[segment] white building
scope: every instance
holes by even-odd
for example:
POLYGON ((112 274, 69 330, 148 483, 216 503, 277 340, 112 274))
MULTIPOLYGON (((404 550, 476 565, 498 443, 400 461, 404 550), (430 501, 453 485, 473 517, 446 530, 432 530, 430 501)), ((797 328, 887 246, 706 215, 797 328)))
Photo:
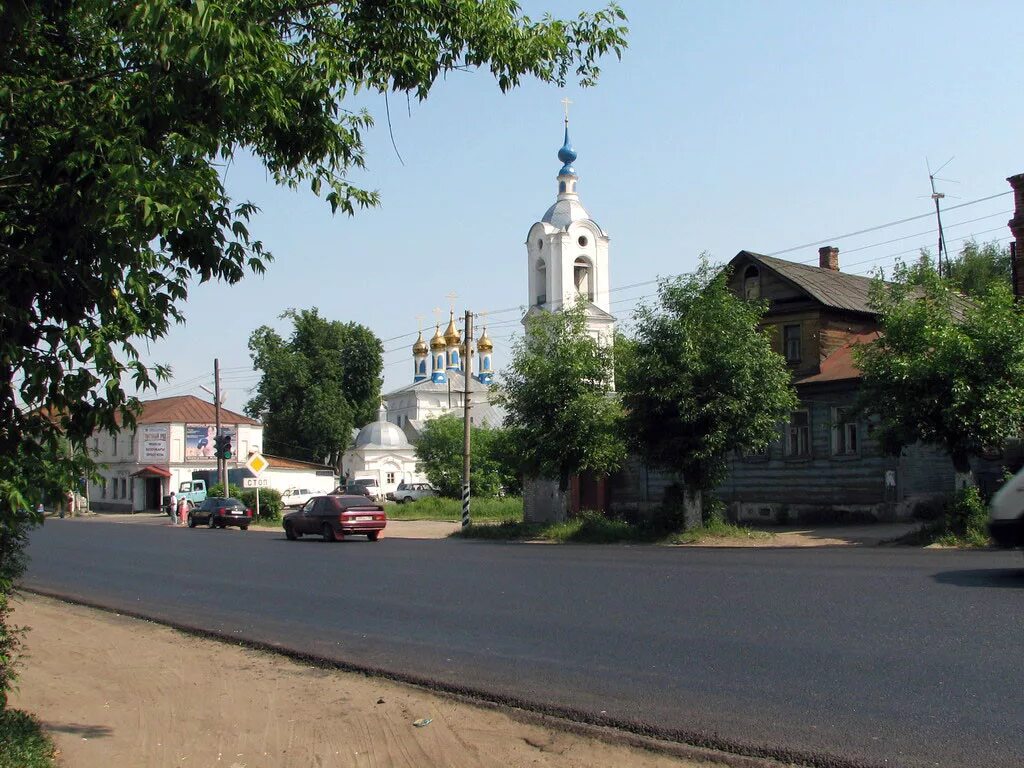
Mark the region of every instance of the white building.
MULTIPOLYGON (((144 401, 134 430, 123 429, 115 433, 97 432, 88 442, 91 457, 100 465, 100 481, 88 484, 89 507, 95 510, 130 512, 159 509, 163 496, 180 487, 180 483, 198 477, 213 479, 217 469, 213 443, 215 416, 215 405, 190 395, 144 401)), ((269 481, 269 487, 282 491, 292 487, 308 487, 319 492, 328 492, 337 486, 334 469, 319 464, 267 456, 270 467, 261 476, 269 481)), ((251 452, 258 452, 263 442, 262 423, 221 407, 221 433, 232 436, 232 457, 227 463, 230 481, 240 485, 241 477, 251 474, 243 466, 251 452)))
POLYGON ((609 236, 591 217, 580 201, 577 190, 578 176, 572 163, 578 158, 568 136, 568 121, 566 117, 564 144, 558 152, 558 159, 564 164, 557 175, 558 189, 557 198, 539 221, 532 225, 527 236, 528 312, 524 320, 537 311, 556 311, 566 306, 571 306, 581 297, 586 301, 587 329, 601 344, 612 344, 615 319, 610 310, 609 236))
POLYGON ((343 472, 350 482, 358 479, 369 478, 375 479, 383 495, 395 490, 399 483, 426 482, 426 477, 418 471, 414 446, 410 442, 402 428, 387 419, 387 414, 382 406, 377 420, 363 427, 358 433, 351 448, 343 454, 342 465, 343 472))

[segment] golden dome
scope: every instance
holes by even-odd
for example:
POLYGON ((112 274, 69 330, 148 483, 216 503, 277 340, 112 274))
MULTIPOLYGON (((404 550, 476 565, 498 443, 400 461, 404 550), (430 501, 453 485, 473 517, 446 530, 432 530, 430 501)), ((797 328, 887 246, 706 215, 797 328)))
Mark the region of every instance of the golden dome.
POLYGON ((454 323, 454 313, 452 309, 450 316, 450 322, 445 332, 444 337, 448 346, 458 346, 461 341, 461 336, 454 323))
POLYGON ((485 327, 482 334, 477 343, 477 347, 480 353, 493 351, 493 344, 490 338, 487 336, 486 327, 485 327))
POLYGON ((435 333, 430 342, 430 349, 436 351, 444 350, 447 345, 446 338, 440 333, 439 324, 435 326, 435 333))
POLYGON ((422 336, 422 331, 420 331, 418 338, 414 344, 412 350, 414 355, 427 355, 429 352, 429 348, 422 336))

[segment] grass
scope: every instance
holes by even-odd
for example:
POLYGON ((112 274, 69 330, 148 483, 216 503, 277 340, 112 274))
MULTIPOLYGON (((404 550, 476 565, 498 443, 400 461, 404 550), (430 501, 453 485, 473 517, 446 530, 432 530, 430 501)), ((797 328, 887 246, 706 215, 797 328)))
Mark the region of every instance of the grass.
POLYGON ((30 714, 18 710, 4 709, 0 714, 0 768, 56 768, 55 746, 50 738, 43 730, 38 720, 30 714))
POLYGON ((586 512, 566 522, 546 524, 530 524, 515 520, 505 520, 499 523, 474 524, 466 531, 457 531, 452 535, 468 538, 494 540, 520 540, 547 541, 557 543, 694 543, 710 538, 768 539, 773 534, 717 521, 685 533, 674 533, 651 527, 633 525, 621 520, 610 519, 596 512, 586 512))
POLYGON ((991 542, 987 529, 988 517, 988 509, 977 488, 972 486, 960 490, 954 495, 946 500, 938 518, 928 522, 918 530, 897 539, 895 543, 921 546, 936 545, 950 547, 979 548, 990 546, 991 542))
MULTIPOLYGON (((429 497, 404 504, 387 504, 386 509, 389 520, 426 520, 455 522, 461 520, 462 500, 439 497, 429 497)), ((485 521, 503 521, 517 519, 521 520, 523 516, 523 505, 521 497, 506 497, 502 498, 475 498, 471 500, 471 517, 474 522, 485 521)))
POLYGON ((770 532, 752 529, 744 526, 737 525, 718 519, 713 518, 702 526, 686 531, 674 534, 671 538, 673 544, 694 544, 710 539, 728 539, 761 540, 772 538, 775 534, 770 532))

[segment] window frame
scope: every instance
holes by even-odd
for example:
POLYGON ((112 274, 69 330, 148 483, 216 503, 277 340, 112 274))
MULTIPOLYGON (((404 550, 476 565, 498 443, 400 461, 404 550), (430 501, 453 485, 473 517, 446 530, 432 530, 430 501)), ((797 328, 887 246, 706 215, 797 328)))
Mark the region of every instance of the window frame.
POLYGON ((802 360, 802 327, 800 323, 783 323, 782 328, 782 353, 787 363, 800 363, 802 360), (796 352, 795 356, 790 356, 790 341, 795 342, 796 352), (795 337, 791 337, 789 332, 795 328, 795 337))
POLYGON ((850 418, 853 409, 849 406, 834 406, 832 410, 831 455, 836 458, 848 458, 860 456, 860 445, 859 422, 856 418, 850 418), (853 445, 850 449, 850 442, 851 431, 853 438, 853 445))
POLYGON ((796 460, 805 460, 813 457, 812 433, 811 428, 811 414, 809 408, 798 408, 790 411, 790 416, 786 423, 784 451, 787 459, 796 460), (806 416, 806 423, 800 426, 795 426, 794 418, 798 413, 806 416), (801 430, 806 433, 805 450, 801 452, 799 435, 801 430), (797 445, 794 452, 794 437, 797 445))

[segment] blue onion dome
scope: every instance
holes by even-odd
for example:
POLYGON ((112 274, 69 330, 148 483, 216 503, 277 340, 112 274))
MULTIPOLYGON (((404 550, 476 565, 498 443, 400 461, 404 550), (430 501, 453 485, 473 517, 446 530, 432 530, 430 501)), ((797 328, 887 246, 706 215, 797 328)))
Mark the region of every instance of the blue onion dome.
POLYGON ((558 152, 558 159, 564 164, 558 175, 576 175, 576 171, 571 164, 576 160, 578 155, 572 146, 568 133, 568 128, 566 125, 565 132, 564 143, 558 152))

